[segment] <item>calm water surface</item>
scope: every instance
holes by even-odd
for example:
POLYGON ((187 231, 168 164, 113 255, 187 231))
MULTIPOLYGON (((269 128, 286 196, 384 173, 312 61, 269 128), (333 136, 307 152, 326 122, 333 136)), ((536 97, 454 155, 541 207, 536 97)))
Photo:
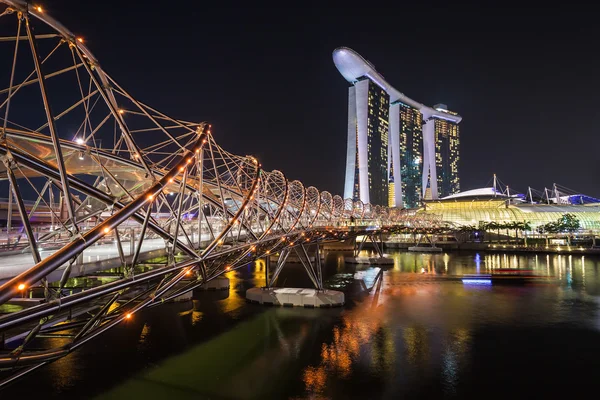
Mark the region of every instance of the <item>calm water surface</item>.
MULTIPOLYGON (((312 309, 268 308, 244 302, 245 289, 264 284, 264 265, 260 263, 226 274, 231 281, 230 291, 197 293, 191 303, 170 304, 149 310, 65 358, 43 368, 1 392, 0 398, 29 398, 37 392, 46 399, 382 399, 411 398, 537 398, 580 395, 595 396, 598 392, 597 377, 600 372, 600 275, 598 258, 563 255, 529 255, 466 253, 428 255, 394 252, 395 265, 385 270, 370 292, 352 278, 357 266, 345 265, 340 254, 328 254, 326 269, 329 287, 343 287, 348 300, 345 309, 312 309), (487 273, 499 268, 529 270, 544 278, 531 285, 464 285, 457 277, 464 274, 487 273)), ((288 266, 279 279, 288 286, 310 286, 301 266, 288 266)), ((378 271, 360 266, 369 279, 378 271)))

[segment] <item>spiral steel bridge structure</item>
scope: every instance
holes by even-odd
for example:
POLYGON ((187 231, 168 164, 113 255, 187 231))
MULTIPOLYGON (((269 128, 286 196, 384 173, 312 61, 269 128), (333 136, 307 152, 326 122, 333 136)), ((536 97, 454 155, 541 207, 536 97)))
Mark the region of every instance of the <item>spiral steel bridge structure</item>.
MULTIPOLYGON (((175 298, 231 270, 285 249, 306 255, 306 245, 373 232, 390 220, 389 209, 356 202, 286 179, 281 171, 264 171, 256 158, 231 154, 217 144, 208 124, 176 120, 135 99, 106 73, 82 40, 40 8, 19 0, 0 0, 0 50, 3 67, 0 93, 0 187, 7 195, 0 208, 0 217, 7 225, 0 235, 0 308, 0 329, 3 349, 0 353, 1 386, 63 356, 143 309, 175 298), (40 347, 36 339, 62 333, 40 347), (349 219, 357 221, 353 230, 343 227, 349 219), (95 275, 94 284, 77 283, 95 275)), ((318 271, 306 264, 307 272, 317 288, 322 288, 318 271)))
MULTIPOLYGON (((286 179, 282 171, 264 171, 256 158, 231 154, 217 144, 208 124, 174 119, 135 99, 106 73, 82 40, 40 8, 19 0, 0 0, 0 48, 2 67, 0 99, 0 189, 7 193, 0 205, 0 218, 7 223, 0 235, 0 330, 2 337, 0 355, 0 387, 63 356, 144 309, 175 298, 229 271, 274 253, 294 251, 308 260, 307 245, 379 232, 395 218, 387 208, 357 202, 286 179), (39 338, 56 336, 56 340, 37 342, 39 338), (94 275, 93 284, 79 282, 94 275), (356 221, 351 229, 346 226, 349 219, 356 221)), ((315 287, 323 289, 319 272, 308 263, 304 266, 315 287)), ((277 279, 278 271, 273 271, 272 283, 277 279)))

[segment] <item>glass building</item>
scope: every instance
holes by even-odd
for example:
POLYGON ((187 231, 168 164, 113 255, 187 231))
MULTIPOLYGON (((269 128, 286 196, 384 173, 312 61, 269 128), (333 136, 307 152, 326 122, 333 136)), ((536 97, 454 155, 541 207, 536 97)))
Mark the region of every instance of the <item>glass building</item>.
MULTIPOLYGON (((422 115, 419 110, 405 104, 401 103, 399 107, 399 118, 400 124, 399 131, 400 163, 403 199, 403 208, 414 208, 420 205, 422 187, 421 183, 423 154, 422 115)), ((390 165, 391 172, 394 165, 390 165)))
POLYGON ((388 135, 389 95, 373 81, 367 78, 360 78, 349 90, 348 143, 346 174, 346 183, 344 197, 376 205, 387 205, 389 192, 388 157, 388 135))
MULTIPOLYGON (((459 163, 460 159, 459 144, 459 127, 457 123, 444 119, 434 118, 435 128, 435 152, 437 176, 438 197, 443 197, 460 192, 459 163)), ((439 104, 434 106, 438 111, 442 111, 453 115, 457 114, 447 110, 445 105, 439 104)))
POLYGON ((369 191, 370 195, 370 203, 377 205, 386 205, 388 198, 388 125, 389 103, 389 96, 385 91, 369 79, 368 102, 367 135, 369 191))
POLYGON ((458 124, 462 118, 458 115, 443 108, 432 108, 415 101, 395 89, 375 69, 373 65, 349 48, 341 47, 332 52, 334 63, 344 78, 353 85, 349 88, 346 168, 344 197, 376 205, 387 205, 400 208, 417 208, 423 198, 437 199, 441 195, 459 190, 458 165, 458 124), (446 169, 437 173, 437 169, 446 169))
POLYGON ((510 202, 505 198, 499 198, 480 196, 478 198, 468 197, 463 198, 457 197, 426 202, 425 207, 417 212, 435 215, 441 220, 458 226, 463 225, 477 226, 482 222, 496 222, 500 223, 513 222, 529 222, 533 230, 544 224, 557 221, 564 213, 572 213, 580 222, 582 230, 600 231, 600 208, 599 204, 585 205, 563 205, 529 204, 525 203, 517 204, 510 202))

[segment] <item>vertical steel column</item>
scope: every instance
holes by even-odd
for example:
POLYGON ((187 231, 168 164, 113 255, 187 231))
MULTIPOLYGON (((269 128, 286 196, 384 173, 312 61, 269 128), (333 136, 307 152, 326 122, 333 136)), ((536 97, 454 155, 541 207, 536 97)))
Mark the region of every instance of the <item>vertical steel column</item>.
POLYGON ((5 158, 4 162, 11 185, 13 193, 8 195, 14 194, 15 199, 16 199, 19 212, 30 246, 32 254, 35 264, 39 263, 41 260, 36 241, 33 233, 25 206, 22 198, 20 192, 14 173, 11 167, 11 162, 5 158))
POLYGON ((178 202, 178 207, 175 219, 176 224, 175 229, 173 240, 173 244, 171 250, 173 258, 175 253, 175 248, 178 241, 178 234, 180 225, 181 211, 182 213, 183 198, 185 191, 188 172, 188 168, 185 168, 184 170, 178 202))
POLYGON ((152 203, 149 203, 145 218, 144 217, 144 222, 143 222, 140 234, 140 239, 138 245, 135 250, 135 253, 133 257, 131 266, 133 271, 139 257, 140 252, 148 223, 150 219, 152 211, 152 203))
POLYGON ((203 205, 203 148, 200 148, 197 158, 197 171, 199 183, 198 194, 198 249, 202 248, 201 247, 202 237, 202 227, 203 205))
POLYGON ((318 240, 316 244, 316 249, 315 253, 316 261, 315 263, 317 268, 319 288, 321 291, 323 288, 323 283, 322 268, 320 256, 320 250, 318 240))
POLYGON ((54 231, 55 218, 53 205, 54 203, 54 195, 52 187, 52 182, 50 178, 49 180, 50 183, 49 188, 49 205, 51 220, 51 231, 54 231))
MULTIPOLYGON (((120 260, 122 265, 125 266, 125 259, 124 252, 122 246, 122 242, 121 242, 119 233, 118 228, 114 229, 115 236, 119 257, 120 260)), ((83 254, 83 253, 84 252, 80 253, 83 254)))
POLYGON ((34 35, 32 33, 29 22, 29 18, 27 15, 25 18, 27 32, 30 44, 32 54, 39 83, 49 128, 55 153, 62 186, 67 205, 67 210, 75 232, 79 233, 75 218, 75 214, 71 198, 70 188, 59 139, 57 133, 51 108, 47 95, 45 80, 41 67, 34 35))
POLYGON ((291 252, 289 248, 285 248, 281 250, 280 255, 278 259, 274 273, 270 280, 269 287, 273 285, 277 279, 286 262, 288 257, 291 252))
MULTIPOLYGON (((17 35, 15 43, 15 48, 13 58, 12 68, 9 85, 8 96, 6 102, 6 106, 4 119, 2 132, 0 132, 0 140, 5 141, 6 130, 8 119, 10 104, 10 100, 12 96, 12 89, 14 80, 14 76, 16 65, 18 50, 20 40, 21 20, 21 16, 19 12, 17 35)), ((7 251, 10 247, 10 234, 12 219, 12 181, 9 184, 8 206, 7 225, 7 241, 6 245, 7 251)))
POLYGON ((136 228, 132 227, 130 229, 130 245, 129 254, 127 255, 131 256, 134 254, 135 242, 135 229, 136 228))
POLYGON ((301 253, 298 251, 297 246, 293 248, 295 252, 310 278, 316 288, 319 289, 319 285, 318 285, 316 276, 315 275, 309 258, 302 244, 300 246, 298 246, 302 248, 304 254, 307 258, 306 263, 302 257, 301 253))
POLYGON ((270 261, 270 255, 267 255, 265 258, 265 285, 268 289, 269 287, 269 279, 270 261))
POLYGON ((7 250, 10 249, 10 233, 12 226, 12 209, 13 197, 12 182, 9 182, 8 204, 7 225, 7 242, 6 246, 7 250))

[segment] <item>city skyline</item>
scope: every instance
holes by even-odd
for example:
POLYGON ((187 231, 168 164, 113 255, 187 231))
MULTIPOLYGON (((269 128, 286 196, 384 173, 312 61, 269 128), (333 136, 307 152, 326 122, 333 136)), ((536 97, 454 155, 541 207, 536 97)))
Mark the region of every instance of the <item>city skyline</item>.
MULTIPOLYGON (((577 396, 592 394, 600 330, 597 312, 600 293, 600 200, 569 179, 578 192, 556 183, 549 189, 518 193, 509 177, 552 176, 555 166, 595 184, 585 151, 595 150, 593 130, 585 143, 560 125, 582 111, 552 85, 550 128, 525 159, 518 156, 535 133, 517 113, 531 88, 521 84, 511 103, 497 103, 492 83, 472 85, 457 78, 475 75, 479 65, 463 72, 459 55, 481 56, 483 49, 467 48, 453 36, 465 23, 454 4, 436 21, 433 3, 418 18, 411 18, 412 6, 401 2, 393 8, 330 9, 335 19, 316 9, 263 8, 253 2, 248 9, 192 3, 189 7, 107 2, 89 7, 57 0, 48 5, 19 0, 0 0, 0 81, 0 204, 0 390, 3 399, 225 398, 229 399, 370 398, 478 399, 492 386, 494 397, 552 398, 561 393, 577 396), (365 39, 359 47, 374 63, 347 47, 334 48, 333 63, 344 79, 318 67, 323 47, 357 44, 345 37, 350 31, 365 39), (460 180, 463 171, 473 179, 487 174, 490 167, 507 168, 510 188, 494 172, 491 185, 470 190, 460 180), (386 35, 375 41, 370 27, 385 28, 386 35), (346 167, 343 198, 337 166, 346 167), (475 105, 501 116, 486 120, 475 105), (426 27, 420 41, 409 28, 426 27), (432 95, 438 81, 450 85, 432 95), (285 31, 297 29, 295 41, 285 31), (429 30, 446 34, 428 38, 429 30)), ((524 110, 530 120, 536 115, 534 105, 524 110)), ((492 82, 500 69, 486 68, 492 82)), ((503 19, 503 32, 516 28, 503 19)), ((535 42, 538 47, 549 39, 545 34, 535 42)), ((513 58, 515 70, 527 65, 513 58)))

